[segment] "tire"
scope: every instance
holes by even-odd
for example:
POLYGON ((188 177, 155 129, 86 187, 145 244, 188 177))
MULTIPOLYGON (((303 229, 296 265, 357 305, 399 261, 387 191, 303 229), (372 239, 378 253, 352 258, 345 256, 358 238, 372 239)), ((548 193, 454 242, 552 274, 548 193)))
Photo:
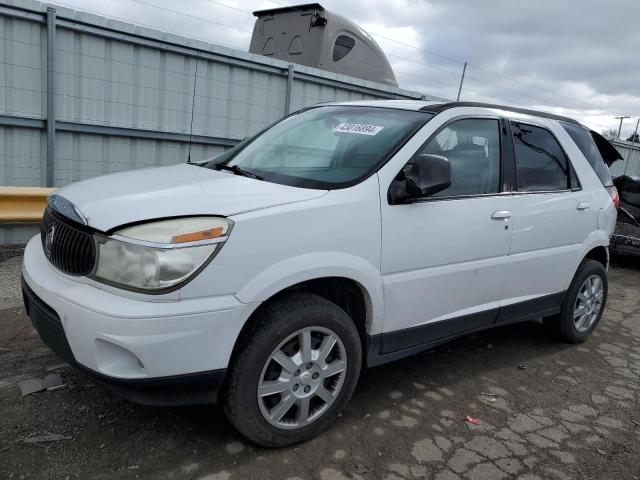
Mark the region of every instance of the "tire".
POLYGON ((308 440, 328 428, 349 401, 356 387, 362 363, 362 349, 360 337, 352 319, 338 306, 324 298, 311 293, 298 293, 284 297, 264 306, 235 349, 237 353, 230 367, 222 403, 227 417, 240 433, 256 444, 269 447, 282 447, 308 440), (319 359, 310 362, 306 360, 323 356, 323 348, 328 349, 325 363, 319 359), (266 393, 272 387, 282 390, 277 393, 266 393), (303 339, 312 349, 303 349, 303 339), (310 352, 311 357, 303 358, 303 351, 310 352), (292 398, 295 403, 287 408, 292 398), (277 418, 286 409, 283 418, 277 418), (286 370, 280 362, 289 366, 286 370), (331 375, 329 368, 337 372, 331 375), (303 413, 308 410, 307 420, 303 413), (280 354, 286 355, 289 360, 283 358, 280 354), (336 339, 332 348, 333 335, 336 339))
MULTIPOLYGON (((564 342, 575 344, 584 342, 596 328, 600 321, 606 305, 608 289, 608 283, 605 268, 600 262, 590 259, 585 259, 580 265, 566 293, 561 306, 561 310, 558 315, 544 319, 544 325, 564 342), (589 279, 592 286, 600 281, 601 290, 599 301, 593 300, 593 310, 586 309, 584 314, 576 317, 579 312, 578 308, 586 304, 583 299, 592 297, 591 290, 586 292, 585 288, 589 288, 585 283, 589 279)), ((593 298, 598 298, 597 293, 593 298)))

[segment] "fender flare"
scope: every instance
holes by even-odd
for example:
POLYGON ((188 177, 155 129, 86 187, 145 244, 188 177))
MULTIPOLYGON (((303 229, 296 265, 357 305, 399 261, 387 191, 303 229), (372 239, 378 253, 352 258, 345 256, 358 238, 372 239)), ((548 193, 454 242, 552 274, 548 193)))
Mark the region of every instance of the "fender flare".
POLYGON ((253 278, 234 295, 242 302, 259 304, 267 300, 276 294, 292 286, 306 281, 330 277, 340 277, 352 280, 358 284, 362 290, 367 306, 371 311, 367 313, 368 333, 373 334, 382 330, 383 310, 383 295, 381 274, 379 270, 361 257, 337 252, 317 252, 289 258, 268 267, 253 278))
MULTIPOLYGON (((609 234, 602 230, 598 230, 589 234, 589 235, 582 244, 577 261, 573 267, 574 275, 580 265, 590 251, 598 247, 604 247, 607 252, 607 264, 604 268, 608 268, 609 260, 609 252, 608 248, 609 244, 609 234)), ((565 290, 568 288, 573 278, 573 274, 567 284, 565 290)))

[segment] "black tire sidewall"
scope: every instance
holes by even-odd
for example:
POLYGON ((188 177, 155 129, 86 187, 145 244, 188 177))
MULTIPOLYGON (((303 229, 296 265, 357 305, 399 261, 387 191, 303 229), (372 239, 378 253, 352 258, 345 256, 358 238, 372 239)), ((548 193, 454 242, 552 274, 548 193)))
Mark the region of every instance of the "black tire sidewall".
POLYGON ((266 307, 260 314, 259 319, 239 346, 241 350, 235 359, 229 373, 229 388, 224 402, 227 415, 236 428, 249 439, 261 445, 279 447, 301 442, 314 436, 329 426, 348 402, 354 391, 360 372, 362 361, 362 350, 360 337, 351 318, 338 306, 319 296, 312 294, 304 293, 291 296, 266 307), (257 401, 257 387, 264 365, 275 348, 286 338, 300 329, 313 326, 327 328, 339 337, 345 348, 347 359, 347 371, 342 388, 335 401, 320 418, 305 427, 294 430, 279 429, 270 424, 262 415, 257 401))
POLYGON ((606 271, 604 267, 600 262, 590 259, 585 259, 581 264, 565 296, 560 315, 559 332, 563 339, 571 343, 582 343, 589 337, 601 321, 606 305, 608 293, 608 283, 606 271), (583 332, 579 332, 575 326, 574 315, 574 309, 577 296, 585 280, 592 275, 598 275, 603 283, 603 299, 601 308, 598 316, 589 329, 583 332))

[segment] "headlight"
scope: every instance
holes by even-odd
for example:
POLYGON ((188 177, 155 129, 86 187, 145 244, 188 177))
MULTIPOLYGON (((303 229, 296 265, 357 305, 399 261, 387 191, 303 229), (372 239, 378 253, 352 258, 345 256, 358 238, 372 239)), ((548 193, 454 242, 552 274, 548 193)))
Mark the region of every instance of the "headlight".
POLYGON ((191 217, 147 223, 122 229, 109 236, 96 234, 97 253, 97 265, 93 275, 96 280, 133 290, 142 290, 151 293, 176 286, 187 280, 201 268, 224 243, 232 224, 230 220, 217 217, 191 217))

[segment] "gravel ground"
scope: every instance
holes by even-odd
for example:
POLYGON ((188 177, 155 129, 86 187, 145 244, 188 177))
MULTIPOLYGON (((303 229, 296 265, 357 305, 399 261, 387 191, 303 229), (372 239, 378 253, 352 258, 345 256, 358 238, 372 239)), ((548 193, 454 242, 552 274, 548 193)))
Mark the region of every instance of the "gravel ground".
POLYGON ((396 480, 420 478, 441 480, 472 479, 640 479, 640 262, 617 263, 610 271, 610 298, 602 323, 585 345, 573 346, 557 343, 547 336, 539 321, 504 327, 449 343, 432 351, 364 372, 352 402, 333 428, 319 437, 294 448, 267 450, 248 444, 237 434, 216 407, 154 408, 135 405, 122 400, 71 367, 59 367, 60 361, 40 342, 22 308, 19 289, 20 248, 0 254, 0 478, 18 479, 131 478, 224 480, 254 478, 277 479, 379 479, 396 480), (55 366, 67 385, 62 389, 21 397, 17 384, 23 379, 46 376, 55 366), (66 439, 44 444, 24 443, 24 438, 48 434, 64 435, 66 439), (465 421, 468 415, 481 420, 478 426, 465 421))

